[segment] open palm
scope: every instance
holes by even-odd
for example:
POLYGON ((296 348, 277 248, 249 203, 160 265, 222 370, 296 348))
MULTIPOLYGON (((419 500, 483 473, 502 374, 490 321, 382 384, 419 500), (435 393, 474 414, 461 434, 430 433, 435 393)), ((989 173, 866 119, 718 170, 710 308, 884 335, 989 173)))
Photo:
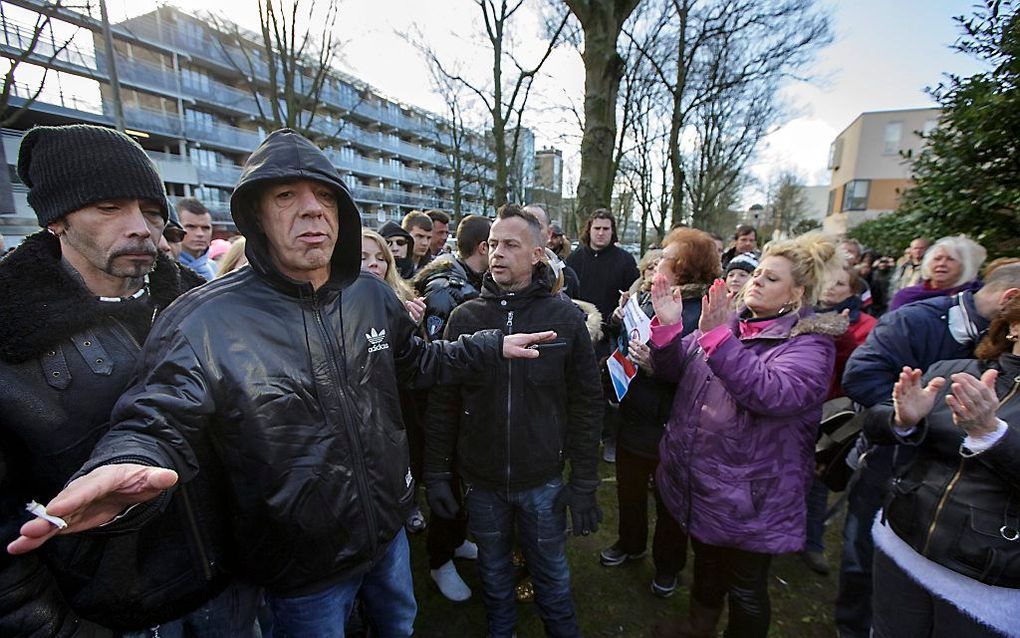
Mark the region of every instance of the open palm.
POLYGON ((915 427, 920 421, 930 413, 941 390, 945 386, 946 380, 941 377, 935 377, 927 386, 921 387, 921 370, 904 367, 893 389, 893 400, 895 411, 896 427, 904 430, 915 427))
POLYGON ((654 276, 651 291, 651 298, 654 311, 660 325, 666 326, 675 324, 681 321, 683 309, 683 305, 679 291, 673 290, 666 276, 660 272, 654 276))

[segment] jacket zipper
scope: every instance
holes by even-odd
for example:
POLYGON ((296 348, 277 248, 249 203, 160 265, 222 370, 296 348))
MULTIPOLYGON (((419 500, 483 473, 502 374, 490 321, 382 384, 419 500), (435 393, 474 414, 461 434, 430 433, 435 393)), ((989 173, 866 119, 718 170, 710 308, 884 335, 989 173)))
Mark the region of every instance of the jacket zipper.
MULTIPOLYGON (((966 457, 961 457, 960 463, 957 469, 938 502, 934 516, 928 530, 922 554, 927 556, 932 538, 937 526, 940 515, 950 494, 960 479, 966 459, 966 457)), ((1014 378, 1014 383, 1011 389, 1004 398, 999 401, 998 407, 1000 408, 1014 396, 1020 388, 1020 374, 1014 378)))
MULTIPOLYGON (((512 360, 508 359, 507 364, 508 377, 507 384, 507 410, 506 433, 506 452, 507 456, 506 475, 506 486, 507 494, 509 494, 511 489, 511 469, 510 460, 511 436, 512 376, 512 360)), ((513 334, 513 325, 514 311, 508 311, 507 322, 507 335, 513 334)))
POLYGON ((347 397, 342 388, 341 381, 342 376, 339 371, 336 353, 319 309, 318 296, 313 292, 312 296, 313 314, 325 346, 329 360, 329 366, 336 392, 340 395, 340 406, 345 414, 345 427, 352 444, 357 471, 355 476, 360 498, 362 502, 369 534, 371 552, 374 554, 378 546, 376 517, 366 477, 367 472, 361 439, 354 427, 353 421, 346 404, 347 397))

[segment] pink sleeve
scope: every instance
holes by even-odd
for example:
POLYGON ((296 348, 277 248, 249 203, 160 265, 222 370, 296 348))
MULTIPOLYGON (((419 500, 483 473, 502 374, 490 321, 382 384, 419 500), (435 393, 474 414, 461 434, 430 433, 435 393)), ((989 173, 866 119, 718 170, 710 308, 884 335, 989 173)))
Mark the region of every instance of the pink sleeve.
POLYGON ((662 326, 659 322, 658 317, 654 317, 651 322, 650 327, 650 340, 653 346, 660 348, 664 347, 671 342, 678 336, 682 334, 683 328, 682 321, 668 326, 662 326))
POLYGON ((724 342, 728 339, 733 336, 732 332, 728 325, 723 324, 702 335, 698 339, 698 343, 704 351, 707 356, 711 356, 716 349, 724 342))

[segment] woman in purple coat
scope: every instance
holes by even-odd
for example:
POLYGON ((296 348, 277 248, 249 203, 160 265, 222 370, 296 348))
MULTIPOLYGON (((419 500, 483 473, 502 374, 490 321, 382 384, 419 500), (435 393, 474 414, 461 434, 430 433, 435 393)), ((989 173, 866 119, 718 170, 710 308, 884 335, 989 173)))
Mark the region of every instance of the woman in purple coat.
POLYGON ((844 267, 835 240, 817 232, 769 245, 738 302, 735 315, 721 280, 714 283, 703 301, 698 329, 681 339, 682 302, 658 276, 651 293, 656 316, 652 330, 652 358, 656 373, 679 384, 670 419, 661 442, 657 483, 668 509, 690 535, 695 557, 689 619, 656 626, 657 637, 713 637, 725 600, 729 602, 728 638, 767 636, 771 611, 767 588, 770 561, 774 554, 801 551, 805 542, 805 494, 814 470, 813 449, 835 357, 834 336, 846 331, 847 319, 840 315, 814 315, 811 309, 826 275, 844 267))

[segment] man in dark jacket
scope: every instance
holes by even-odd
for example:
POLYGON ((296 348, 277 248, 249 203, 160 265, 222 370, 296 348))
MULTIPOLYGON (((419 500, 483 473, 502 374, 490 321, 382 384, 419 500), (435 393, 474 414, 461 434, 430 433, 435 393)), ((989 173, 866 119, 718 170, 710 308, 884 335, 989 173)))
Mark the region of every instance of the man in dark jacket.
MULTIPOLYGON (((566 262, 576 273, 579 280, 579 289, 572 297, 593 303, 602 315, 604 332, 608 335, 608 321, 618 304, 621 292, 627 290, 640 275, 634 257, 616 245, 618 241, 615 218, 607 209, 597 209, 587 220, 578 249, 571 253, 566 262)), ((608 355, 610 348, 607 339, 595 348, 602 357, 608 355)))
MULTIPOLYGON (((118 402, 112 414, 113 429, 100 441, 81 475, 46 506, 68 523, 62 535, 104 524, 129 504, 157 499, 180 478, 181 491, 207 472, 222 477, 237 564, 251 580, 267 589, 274 616, 274 632, 286 636, 340 636, 358 591, 364 597, 370 622, 386 636, 410 636, 416 611, 403 525, 413 489, 397 392, 398 379, 419 385, 487 378, 505 356, 537 356, 529 345, 553 338, 554 334, 502 336, 494 330, 453 343, 423 343, 395 292, 378 277, 360 271, 360 215, 346 186, 321 150, 289 128, 273 132, 249 157, 230 202, 234 222, 245 237, 249 265, 185 295, 157 320, 144 347, 137 381, 118 402)), ((22 536, 7 548, 13 553, 29 551, 59 531, 39 518, 22 526, 22 536)))
POLYGON ((415 267, 412 255, 414 240, 410 233, 394 222, 387 222, 378 229, 379 234, 384 237, 392 253, 400 275, 404 279, 411 279, 414 275, 415 267))
MULTIPOLYGON (((24 505, 34 499, 45 503, 60 490, 88 458, 93 447, 106 430, 114 403, 127 388, 152 322, 176 297, 205 280, 157 251, 157 242, 167 223, 168 209, 163 184, 152 162, 135 142, 115 131, 94 126, 36 127, 23 136, 17 168, 43 231, 28 238, 0 263, 0 396, 0 507, 4 545, 18 537, 18 528, 29 518, 24 505)), ((60 538, 33 556, 0 555, 0 636, 110 636, 115 631, 140 630, 162 623, 208 635, 252 635, 258 592, 254 587, 236 584, 198 613, 181 618, 218 594, 229 582, 222 568, 225 517, 214 516, 218 503, 207 476, 170 497, 165 513, 143 529, 111 525, 105 534, 60 538)))
POLYGON ((595 496, 599 481, 596 469, 602 398, 598 372, 588 332, 581 315, 571 303, 552 295, 549 268, 543 261, 544 243, 538 220, 515 204, 501 207, 489 237, 489 267, 480 298, 459 306, 452 315, 445 336, 453 339, 478 330, 496 328, 508 334, 539 329, 556 331, 557 341, 539 348, 544 352, 538 360, 503 364, 487 378, 472 379, 457 387, 438 387, 432 391, 426 430, 425 479, 430 507, 440 516, 453 517, 459 508, 449 482, 455 466, 467 486, 468 525, 478 545, 478 563, 485 593, 489 637, 511 637, 516 623, 515 576, 512 555, 515 533, 534 581, 536 602, 549 636, 579 636, 565 553, 566 507, 570 507, 574 534, 594 532, 601 517, 595 496), (566 486, 562 478, 564 460, 570 460, 571 476, 566 486))
MULTIPOLYGON (((996 268, 978 292, 966 291, 953 296, 941 297, 909 304, 883 316, 862 345, 855 350, 846 364, 842 384, 845 394, 866 409, 889 400, 895 383, 904 366, 924 370, 940 360, 971 358, 978 342, 1008 300, 1020 293, 1020 263, 996 268)), ((870 635, 871 619, 872 567, 873 542, 871 535, 872 523, 885 498, 886 486, 895 466, 901 466, 910 460, 904 456, 908 450, 902 447, 886 446, 871 449, 848 495, 847 517, 844 525, 839 594, 837 598, 835 617, 837 628, 843 638, 862 638, 870 635)), ((870 446, 863 437, 857 447, 862 452, 870 446)))

